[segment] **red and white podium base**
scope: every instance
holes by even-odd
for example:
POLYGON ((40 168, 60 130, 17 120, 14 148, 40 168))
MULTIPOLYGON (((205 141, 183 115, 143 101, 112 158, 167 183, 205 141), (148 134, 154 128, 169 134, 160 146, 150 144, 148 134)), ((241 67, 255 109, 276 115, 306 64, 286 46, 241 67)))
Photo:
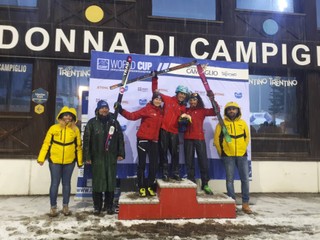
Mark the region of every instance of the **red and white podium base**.
POLYGON ((142 220, 153 219, 180 219, 209 218, 236 218, 236 205, 233 199, 222 193, 214 193, 214 195, 207 195, 202 191, 197 193, 197 185, 191 181, 184 179, 180 182, 171 180, 170 182, 165 182, 161 180, 157 180, 158 187, 157 192, 157 196, 141 198, 137 192, 131 192, 121 193, 119 201, 119 209, 118 220, 129 220, 138 219, 142 220))

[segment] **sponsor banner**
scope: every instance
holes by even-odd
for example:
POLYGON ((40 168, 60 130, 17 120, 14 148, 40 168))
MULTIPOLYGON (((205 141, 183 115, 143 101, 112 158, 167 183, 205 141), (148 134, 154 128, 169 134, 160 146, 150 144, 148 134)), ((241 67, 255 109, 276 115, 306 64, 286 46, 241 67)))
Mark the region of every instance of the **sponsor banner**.
MULTIPOLYGON (((88 103, 83 96, 82 106, 85 108, 83 115, 82 130, 84 130, 85 124, 90 118, 94 117, 94 111, 98 101, 102 99, 107 101, 110 107, 110 111, 114 112, 113 105, 117 99, 120 89, 118 88, 111 90, 110 86, 120 83, 122 78, 124 68, 128 54, 115 53, 92 51, 91 66, 91 74, 89 86, 89 92, 88 103)), ((197 63, 206 64, 206 75, 211 88, 215 94, 215 98, 222 110, 227 102, 234 101, 240 104, 243 118, 250 127, 248 67, 245 63, 224 62, 207 60, 197 60, 197 63)), ((159 76, 158 81, 158 87, 161 93, 171 96, 175 96, 175 90, 178 85, 184 85, 188 87, 190 91, 199 93, 204 101, 205 107, 211 108, 211 104, 206 94, 206 92, 194 65, 190 67, 167 73, 159 76)), ((137 152, 136 147, 136 134, 139 128, 140 120, 136 121, 128 121, 119 114, 118 118, 124 134, 126 155, 126 159, 118 163, 117 174, 118 179, 136 177, 137 152)), ((132 68, 129 73, 129 80, 149 73, 154 70, 160 71, 177 65, 193 61, 194 59, 188 58, 161 56, 148 56, 136 54, 129 54, 132 58, 132 68)), ((145 106, 151 99, 152 94, 151 85, 151 78, 128 84, 125 89, 122 102, 122 107, 131 112, 135 111, 145 106)), ((207 117, 204 122, 204 127, 209 163, 209 174, 211 179, 225 179, 225 171, 222 163, 213 144, 213 136, 214 130, 218 121, 216 117, 207 117)), ((82 169, 80 169, 79 174, 76 197, 82 198, 91 197, 91 192, 92 174, 90 166, 86 166, 82 169)), ((180 135, 180 154, 181 176, 186 177, 186 172, 184 164, 183 145, 183 135, 180 135)), ((251 175, 251 143, 248 148, 248 152, 250 165, 250 177, 251 175)), ((200 177, 198 165, 196 160, 196 177, 200 177)), ((237 171, 234 179, 239 179, 237 171)))
MULTIPOLYGON (((102 99, 107 101, 110 107, 110 112, 114 111, 112 106, 117 99, 120 89, 110 90, 110 86, 120 83, 121 81, 126 60, 128 55, 126 54, 92 51, 91 66, 91 76, 89 86, 89 92, 88 103, 85 96, 82 99, 82 131, 87 121, 94 116, 94 111, 98 101, 102 99)), ((250 125, 248 68, 246 63, 223 62, 207 60, 198 60, 198 63, 207 65, 206 70, 206 74, 210 86, 221 109, 223 109, 225 104, 230 101, 236 101, 241 107, 243 119, 250 125)), ((204 101, 205 107, 211 108, 211 104, 207 96, 203 85, 196 71, 196 66, 192 66, 187 68, 182 69, 158 76, 158 88, 164 95, 175 96, 175 90, 178 85, 184 85, 188 87, 190 91, 199 93, 204 101)), ((137 153, 136 146, 136 134, 140 124, 140 120, 136 121, 128 121, 119 114, 118 118, 124 134, 126 155, 126 159, 118 163, 117 174, 117 178, 131 178, 136 176, 137 153)), ((193 61, 195 59, 178 57, 156 56, 149 56, 134 54, 130 54, 133 60, 128 79, 132 79, 149 73, 154 70, 160 71, 176 65, 193 61)), ((151 83, 151 78, 128 84, 125 88, 122 103, 123 108, 131 112, 135 111, 143 107, 150 101, 152 96, 151 83)), ((205 137, 209 162, 209 175, 211 179, 225 179, 225 171, 222 163, 213 144, 213 136, 214 130, 218 121, 216 117, 207 117, 204 122, 205 137)), ((91 197, 92 176, 91 167, 86 165, 79 173, 76 198, 82 198, 91 197)), ((181 176, 186 177, 186 172, 184 162, 183 139, 183 135, 180 133, 180 154, 181 176)), ((251 175, 251 143, 248 148, 248 152, 250 165, 250 177, 251 175)), ((198 165, 196 160, 196 177, 200 177, 198 165)), ((234 179, 239 179, 237 171, 234 179)))
MULTIPOLYGON (((245 63, 226 62, 207 60, 197 60, 198 63, 207 65, 206 70, 208 81, 217 101, 222 109, 227 102, 234 101, 240 104, 243 118, 250 127, 248 67, 245 63)), ((94 117, 94 112, 97 102, 102 99, 107 101, 110 107, 110 112, 114 111, 113 106, 116 101, 120 88, 110 90, 110 86, 120 83, 121 81, 126 60, 128 54, 92 51, 91 66, 91 74, 89 90, 88 119, 94 117)), ((161 93, 171 96, 175 96, 175 90, 178 85, 184 85, 188 87, 190 91, 199 93, 204 101, 205 107, 211 108, 211 104, 207 96, 203 85, 196 71, 196 66, 192 66, 180 70, 167 73, 159 76, 158 83, 158 87, 161 93)), ((140 120, 136 121, 129 121, 119 115, 118 120, 121 124, 125 139, 126 159, 118 163, 118 178, 134 177, 136 174, 137 152, 136 147, 136 133, 139 128, 140 120)), ((132 68, 129 74, 129 80, 149 73, 154 70, 161 70, 194 60, 191 58, 160 56, 149 56, 137 54, 129 54, 132 58, 132 68)), ((145 80, 132 83, 126 86, 122 102, 122 107, 130 112, 135 111, 145 106, 151 99, 152 94, 151 85, 151 78, 145 80)), ((204 122, 204 126, 207 150, 210 166, 210 175, 211 179, 224 179, 225 175, 222 163, 213 144, 213 135, 215 127, 218 122, 217 117, 207 117, 204 122)), ((180 146, 180 163, 184 165, 183 146, 183 137, 181 137, 180 146)), ((251 160, 251 143, 248 148, 249 160, 251 160)))

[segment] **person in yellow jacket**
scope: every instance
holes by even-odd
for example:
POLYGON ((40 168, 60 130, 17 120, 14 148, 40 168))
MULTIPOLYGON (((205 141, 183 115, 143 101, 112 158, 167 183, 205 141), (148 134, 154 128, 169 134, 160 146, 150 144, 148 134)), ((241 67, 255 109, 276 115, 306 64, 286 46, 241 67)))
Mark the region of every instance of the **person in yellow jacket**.
POLYGON ((78 167, 82 167, 83 163, 82 156, 82 145, 80 132, 79 128, 75 125, 77 121, 77 114, 75 109, 64 106, 56 117, 58 123, 51 126, 47 133, 40 151, 37 162, 42 166, 48 156, 49 166, 51 176, 50 195, 50 201, 51 207, 50 212, 50 216, 54 217, 58 215, 57 206, 57 198, 60 181, 62 180, 63 208, 62 213, 66 216, 71 214, 68 207, 71 189, 71 179, 75 164, 77 162, 78 167))
POLYGON ((224 123, 231 137, 231 142, 226 142, 226 141, 221 130, 221 125, 217 124, 214 135, 214 144, 220 157, 222 158, 225 167, 226 173, 226 183, 227 193, 231 198, 235 199, 234 180, 234 176, 235 168, 237 167, 239 174, 241 182, 242 206, 242 211, 248 214, 253 213, 249 206, 249 166, 247 156, 247 149, 250 139, 250 134, 249 129, 247 124, 241 117, 241 110, 239 105, 235 102, 230 102, 225 105, 224 111, 224 123))

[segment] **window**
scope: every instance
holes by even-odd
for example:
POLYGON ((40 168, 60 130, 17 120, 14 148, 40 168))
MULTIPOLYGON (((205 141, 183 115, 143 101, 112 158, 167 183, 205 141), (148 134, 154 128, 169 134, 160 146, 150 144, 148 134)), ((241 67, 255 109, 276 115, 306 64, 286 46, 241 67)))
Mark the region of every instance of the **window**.
POLYGON ((269 11, 282 12, 290 13, 294 13, 294 0, 245 0, 237 0, 236 3, 236 7, 239 9, 259 10, 269 11))
POLYGON ((317 20, 317 27, 320 28, 320 0, 316 0, 316 6, 317 20))
POLYGON ((27 7, 37 7, 37 0, 0 0, 0 7, 1 5, 6 6, 10 6, 27 7))
POLYGON ((57 71, 57 80, 56 103, 56 112, 55 116, 57 115, 63 106, 72 107, 76 109, 80 118, 81 108, 81 101, 80 103, 81 95, 81 91, 88 88, 89 84, 90 74, 90 67, 76 66, 71 66, 59 65, 57 71))
POLYGON ((0 65, 0 112, 30 112, 31 99, 32 85, 32 72, 33 64, 18 63, 6 62, 1 62, 0 65))
POLYGON ((206 20, 216 20, 216 0, 152 0, 152 16, 167 17, 195 19, 206 20))
POLYGON ((298 134, 297 129, 296 116, 297 112, 296 105, 296 89, 299 82, 293 77, 267 76, 257 75, 250 75, 249 78, 250 104, 250 124, 252 133, 270 133, 293 134, 298 134))

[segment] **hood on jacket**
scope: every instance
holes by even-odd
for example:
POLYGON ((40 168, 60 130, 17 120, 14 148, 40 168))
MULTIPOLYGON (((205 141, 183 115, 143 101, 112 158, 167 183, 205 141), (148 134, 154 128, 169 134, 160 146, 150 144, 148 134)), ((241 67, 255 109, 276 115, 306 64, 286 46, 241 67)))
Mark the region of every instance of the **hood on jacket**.
POLYGON ((66 106, 64 106, 60 111, 56 118, 57 120, 57 121, 62 118, 62 114, 66 113, 70 113, 75 123, 78 121, 77 116, 76 109, 74 108, 70 108, 66 106))
POLYGON ((228 118, 229 120, 229 117, 227 115, 227 108, 230 107, 234 107, 238 108, 238 113, 235 119, 240 119, 242 114, 241 113, 241 109, 239 105, 235 102, 229 102, 225 105, 224 110, 224 116, 228 118))

